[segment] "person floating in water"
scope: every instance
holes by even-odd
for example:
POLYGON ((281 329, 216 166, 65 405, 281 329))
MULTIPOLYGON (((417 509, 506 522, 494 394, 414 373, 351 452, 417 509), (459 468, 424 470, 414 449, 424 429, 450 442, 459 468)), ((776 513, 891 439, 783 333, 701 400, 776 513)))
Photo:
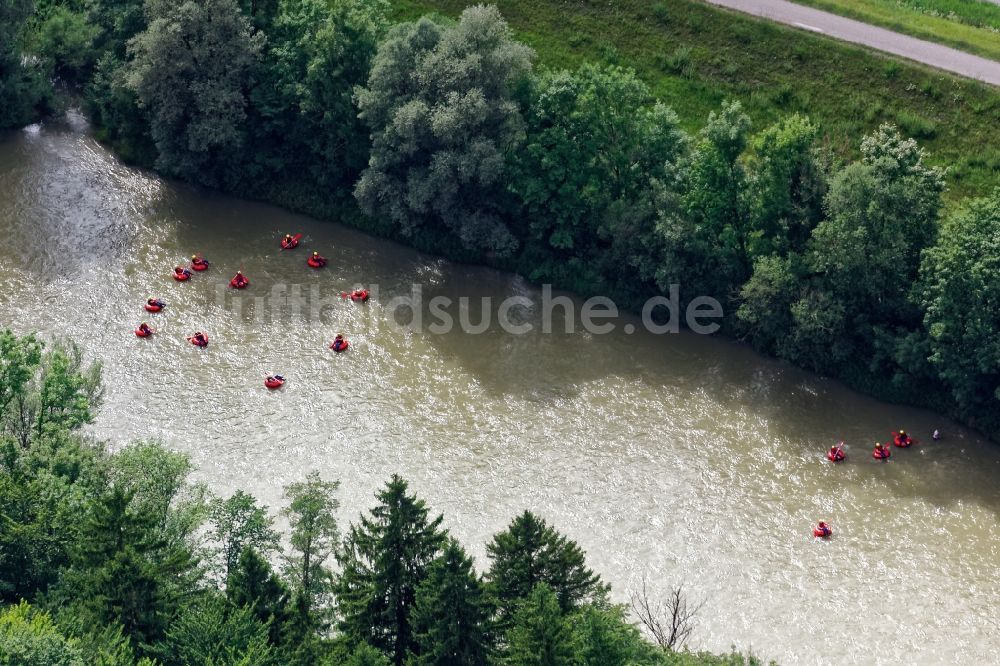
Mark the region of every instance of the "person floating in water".
POLYGON ((198 255, 193 255, 191 259, 192 268, 198 271, 202 271, 208 268, 209 262, 203 258, 198 255))
POLYGON ((832 536, 832 529, 823 521, 819 521, 818 525, 814 529, 814 537, 826 538, 832 536))
POLYGON ((906 433, 906 431, 901 429, 898 433, 894 433, 894 445, 901 448, 909 447, 916 442, 906 433))
POLYGON ((236 275, 231 279, 230 284, 231 287, 237 289, 243 289, 249 285, 249 280, 243 275, 241 271, 237 271, 236 275))
POLYGON ((839 462, 844 460, 846 456, 844 449, 844 442, 840 440, 836 445, 832 446, 828 452, 827 457, 830 460, 834 462, 839 462))
POLYGON ((349 346, 349 342, 342 333, 338 333, 335 338, 332 344, 331 343, 331 348, 336 352, 341 352, 346 350, 349 346))
POLYGON ((886 460, 890 458, 891 454, 888 444, 883 444, 877 441, 876 440, 872 454, 874 458, 881 460, 886 460))
POLYGON ((307 260, 307 264, 311 267, 316 268, 321 268, 327 264, 326 258, 322 257, 318 252, 314 251, 307 260))

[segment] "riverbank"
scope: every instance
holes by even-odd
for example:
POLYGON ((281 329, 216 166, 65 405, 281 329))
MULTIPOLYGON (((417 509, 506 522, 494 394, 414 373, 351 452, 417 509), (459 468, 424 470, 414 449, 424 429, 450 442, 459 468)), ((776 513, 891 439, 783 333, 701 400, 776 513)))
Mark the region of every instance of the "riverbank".
MULTIPOLYGON (((804 113, 819 124, 826 143, 845 159, 857 156, 858 138, 884 122, 894 122, 928 149, 931 163, 948 167, 949 201, 956 202, 967 196, 985 194, 1000 185, 1000 89, 760 19, 729 12, 694 0, 624 0, 613 3, 585 0, 568 5, 558 0, 502 0, 497 4, 519 38, 536 50, 540 65, 557 68, 574 68, 584 61, 597 61, 634 68, 656 96, 676 110, 686 130, 697 131, 725 99, 739 99, 758 129, 790 113, 804 113)), ((400 0, 394 3, 394 15, 399 21, 435 11, 454 19, 469 3, 464 0, 400 0)))

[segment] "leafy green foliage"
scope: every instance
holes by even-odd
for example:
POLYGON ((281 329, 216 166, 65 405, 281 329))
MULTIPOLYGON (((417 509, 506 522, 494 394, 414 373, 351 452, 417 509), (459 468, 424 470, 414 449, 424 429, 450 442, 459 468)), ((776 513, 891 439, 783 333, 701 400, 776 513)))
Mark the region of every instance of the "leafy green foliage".
POLYGON ((63 636, 47 614, 31 607, 26 601, 22 600, 19 604, 10 606, 0 614, 0 666, 84 666, 83 655, 73 641, 63 636))
POLYGON ((544 583, 539 583, 517 608, 508 637, 508 643, 502 663, 506 666, 574 666, 577 662, 577 648, 569 620, 564 614, 555 592, 544 583))
POLYGON ((511 154, 510 190, 520 198, 527 224, 528 242, 542 245, 525 250, 549 261, 531 267, 536 279, 556 278, 562 282, 574 281, 596 289, 609 277, 648 251, 648 243, 655 242, 652 217, 643 215, 642 208, 648 206, 652 182, 672 183, 676 177, 678 163, 687 149, 687 137, 679 128, 676 115, 661 103, 654 104, 649 90, 630 69, 585 65, 575 72, 547 71, 534 78, 525 102, 527 129, 526 145, 511 154))
POLYGON ((251 607, 230 607, 220 595, 210 594, 183 609, 171 623, 164 639, 157 648, 164 666, 186 666, 190 664, 211 664, 221 666, 278 666, 278 661, 273 648, 268 642, 267 626, 256 617, 251 607))
POLYGON ((749 243, 751 238, 750 215, 746 194, 748 177, 745 166, 740 159, 749 141, 750 121, 739 103, 724 104, 721 112, 710 114, 707 125, 702 129, 690 160, 679 210, 670 210, 661 218, 660 229, 666 245, 657 281, 661 289, 666 290, 670 284, 684 284, 695 293, 710 295, 725 301, 729 292, 749 277, 750 269, 749 243))
POLYGON ((226 593, 230 603, 237 607, 251 607, 258 620, 268 626, 269 642, 273 645, 282 645, 284 641, 287 624, 291 621, 290 594, 286 585, 273 571, 268 561, 248 546, 242 551, 236 567, 230 571, 226 586, 226 593))
POLYGON ((501 216, 505 154, 522 140, 523 120, 511 90, 530 72, 532 52, 511 38, 510 30, 495 7, 476 6, 465 10, 456 25, 444 27, 426 18, 393 28, 378 49, 366 88, 358 90, 357 99, 361 117, 371 129, 372 145, 370 161, 356 187, 355 194, 364 212, 388 218, 408 236, 428 227, 454 233, 466 249, 509 255, 517 243, 501 216))
POLYGON ((0 5, 0 129, 20 126, 35 121, 48 106, 53 92, 47 79, 47 73, 40 61, 31 59, 24 52, 25 28, 32 14, 34 3, 30 0, 4 0, 0 5))
POLYGON ((97 53, 94 44, 100 33, 100 28, 89 21, 85 12, 77 11, 61 5, 54 5, 34 31, 32 48, 34 52, 44 54, 54 61, 54 72, 64 80, 74 84, 86 80, 95 64, 97 53))
POLYGON ((589 604, 572 614, 569 618, 580 663, 589 666, 612 664, 635 666, 661 664, 666 663, 665 653, 644 639, 639 630, 631 624, 622 607, 589 604))
POLYGON ((128 85, 135 91, 139 103, 150 116, 150 131, 158 152, 157 167, 170 174, 206 184, 219 184, 244 141, 247 96, 265 39, 262 33, 252 33, 249 21, 241 12, 236 0, 164 0, 149 4, 149 27, 129 43, 128 85))
POLYGON ((354 88, 366 82, 379 37, 386 27, 387 0, 285 0, 275 4, 275 15, 259 27, 267 36, 266 49, 250 97, 247 126, 252 141, 239 165, 234 165, 232 180, 240 180, 239 190, 266 191, 271 199, 302 207, 316 201, 350 201, 353 185, 367 161, 369 142, 353 101, 354 88))
MULTIPOLYGON (((996 415, 1000 401, 1000 342, 996 333, 1000 328, 1000 189, 991 196, 975 200, 948 218, 936 245, 925 251, 920 270, 920 281, 916 289, 916 298, 925 314, 923 322, 929 342, 928 359, 967 417, 977 413, 996 415)), ((993 415, 986 426, 994 429, 1000 426, 1000 419, 993 415)))
POLYGON ((288 518, 291 532, 290 540, 294 552, 286 556, 286 571, 295 591, 299 593, 306 610, 310 610, 315 600, 329 591, 331 574, 325 563, 334 552, 340 535, 334 514, 339 505, 334 496, 340 482, 324 482, 317 472, 313 472, 302 482, 290 484, 284 491, 289 504, 282 513, 288 518))
POLYGON ((236 569, 241 557, 245 552, 267 554, 277 550, 279 536, 273 528, 273 521, 267 513, 267 508, 258 506, 254 497, 238 489, 232 496, 225 500, 217 499, 212 502, 210 508, 210 519, 213 525, 212 538, 218 545, 223 567, 223 579, 227 581, 236 569))

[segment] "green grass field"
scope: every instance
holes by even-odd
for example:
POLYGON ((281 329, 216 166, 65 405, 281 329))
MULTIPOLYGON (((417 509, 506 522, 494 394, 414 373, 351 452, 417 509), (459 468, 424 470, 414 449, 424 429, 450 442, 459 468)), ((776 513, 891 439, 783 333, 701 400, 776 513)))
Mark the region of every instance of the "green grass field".
POLYGON ((1000 61, 1000 6, 981 0, 793 0, 801 4, 808 5, 953 47, 1000 61))
MULTIPOLYGON (((1000 90, 821 37, 688 0, 500 0, 496 3, 520 39, 536 49, 540 66, 573 68, 585 60, 600 61, 631 67, 649 84, 655 95, 674 108, 689 131, 698 129, 725 98, 740 99, 759 129, 788 113, 803 112, 821 125, 827 142, 844 157, 856 154, 861 135, 885 121, 894 122, 929 149, 934 163, 949 165, 950 199, 986 192, 1000 185, 1000 90)), ((396 19, 408 20, 429 12, 456 17, 471 0, 394 0, 396 19)))

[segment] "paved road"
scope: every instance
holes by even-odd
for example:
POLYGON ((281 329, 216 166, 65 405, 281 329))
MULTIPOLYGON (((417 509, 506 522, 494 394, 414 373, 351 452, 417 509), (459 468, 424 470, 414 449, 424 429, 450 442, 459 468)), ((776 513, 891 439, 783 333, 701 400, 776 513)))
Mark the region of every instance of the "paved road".
POLYGON ((966 53, 952 48, 900 34, 889 30, 784 0, 706 0, 710 3, 850 42, 860 44, 951 72, 1000 86, 1000 62, 966 53))

